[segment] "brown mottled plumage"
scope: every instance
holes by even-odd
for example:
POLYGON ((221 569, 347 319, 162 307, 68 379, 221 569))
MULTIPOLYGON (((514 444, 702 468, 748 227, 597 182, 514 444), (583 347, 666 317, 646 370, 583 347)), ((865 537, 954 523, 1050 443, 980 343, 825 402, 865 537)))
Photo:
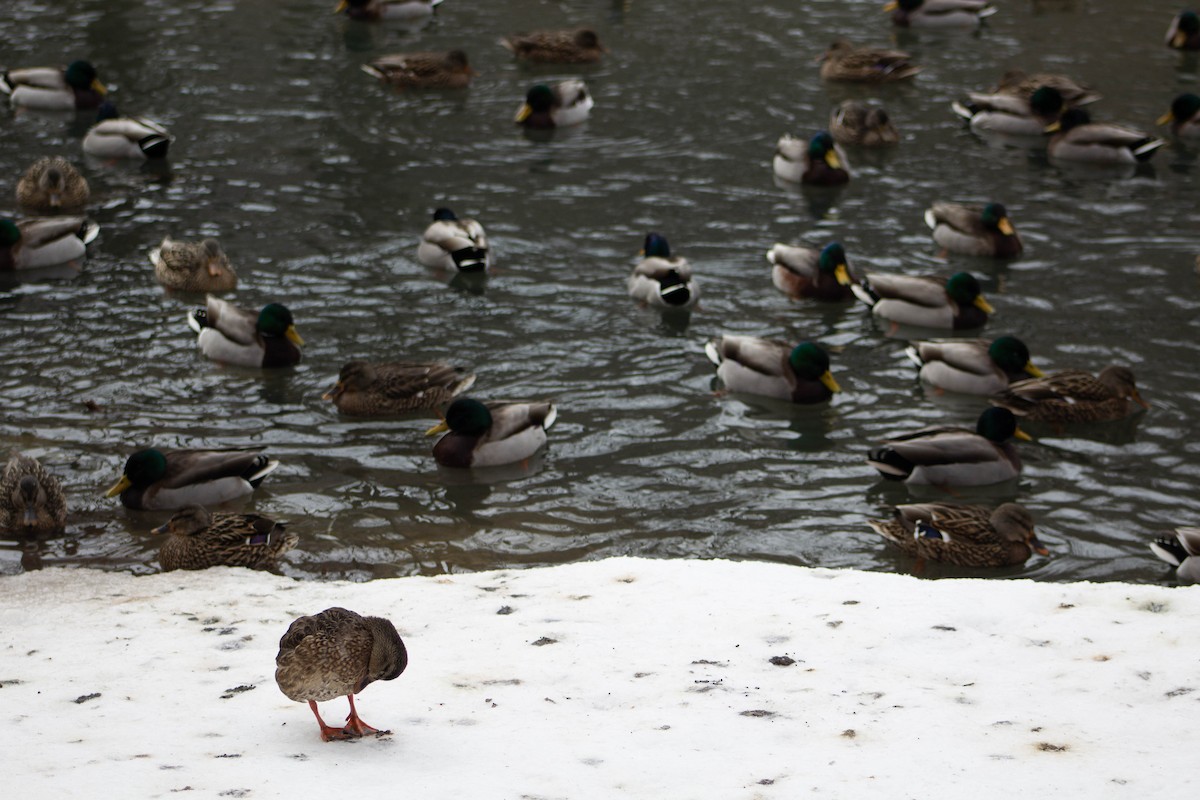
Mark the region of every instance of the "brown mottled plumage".
POLYGON ((1150 406, 1138 393, 1133 371, 1126 367, 1113 365, 1107 367, 1096 377, 1083 370, 1074 369, 1058 371, 1044 376, 1015 382, 992 398, 992 404, 1008 409, 1018 416, 1033 421, 1051 423, 1093 422, 1123 420, 1132 410, 1131 400, 1146 409, 1150 406))
POLYGON ((984 506, 957 506, 939 503, 896 505, 893 520, 868 520, 871 527, 884 537, 895 543, 908 555, 968 567, 999 567, 1023 564, 1035 551, 1043 555, 1047 552, 1036 537, 1032 517, 1024 507, 1014 503, 1006 503, 993 510, 984 506))
POLYGON ((236 288, 238 279, 229 259, 216 239, 207 238, 200 242, 175 241, 168 236, 149 255, 157 280, 169 289, 194 292, 215 292, 230 291, 236 288))
POLYGON ((356 359, 342 366, 336 385, 322 398, 332 401, 341 413, 354 416, 385 416, 401 414, 423 409, 440 408, 475 383, 475 375, 461 368, 440 362, 399 362, 374 364, 356 359))
POLYGON ((90 189, 87 181, 70 162, 59 156, 40 158, 31 165, 18 181, 16 191, 17 201, 21 207, 33 214, 46 215, 82 212, 90 197, 90 189))
POLYGON ((169 535, 160 549, 159 560, 163 572, 179 569, 196 570, 216 566, 247 567, 253 569, 272 569, 283 555, 298 544, 298 535, 286 531, 283 525, 261 515, 219 512, 211 513, 199 505, 189 505, 176 512, 163 526, 153 529, 152 533, 169 535))
POLYGON ((469 64, 468 57, 464 51, 457 49, 444 52, 415 52, 380 56, 362 67, 365 72, 393 86, 404 88, 464 88, 470 85, 472 77, 478 74, 469 64))
POLYGON ((1102 96, 1086 85, 1078 82, 1068 76, 1057 73, 1040 73, 1028 74, 1019 69, 1010 69, 1003 74, 998 82, 989 92, 1011 95, 1028 101, 1037 89, 1044 86, 1055 89, 1061 96, 1066 106, 1077 106, 1084 105, 1100 100, 1102 96))
POLYGON ((595 31, 587 27, 573 30, 540 30, 506 36, 501 40, 501 44, 513 53, 517 59, 537 63, 593 63, 599 61, 608 50, 601 44, 595 31))
POLYGON ((59 480, 45 469, 36 459, 15 452, 0 473, 0 534, 28 537, 49 536, 62 532, 65 526, 66 512, 65 497, 59 480))
POLYGON ((837 143, 844 145, 851 145, 867 147, 882 147, 899 142, 899 133, 883 107, 868 105, 856 100, 845 100, 831 112, 829 131, 837 143))
POLYGON ((911 63, 909 54, 901 51, 856 46, 845 38, 837 38, 820 58, 820 77, 826 80, 875 83, 890 82, 910 78, 918 73, 922 68, 911 63))

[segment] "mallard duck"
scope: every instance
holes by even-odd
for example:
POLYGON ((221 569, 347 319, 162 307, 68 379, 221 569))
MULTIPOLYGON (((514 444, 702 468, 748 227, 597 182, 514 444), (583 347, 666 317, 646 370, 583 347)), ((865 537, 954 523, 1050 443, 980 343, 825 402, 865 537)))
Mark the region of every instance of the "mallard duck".
POLYGON ((772 266, 772 281, 776 288, 794 299, 809 298, 830 302, 840 302, 853 299, 854 295, 851 286, 856 280, 850 269, 845 251, 840 242, 831 242, 819 251, 814 248, 777 243, 767 251, 766 258, 772 266))
POLYGON ((667 238, 657 233, 648 233, 645 238, 642 253, 644 257, 635 267, 627 282, 628 292, 631 297, 644 304, 667 308, 685 309, 694 306, 699 297, 699 288, 693 277, 691 265, 681 256, 672 256, 667 238))
POLYGON ((1023 245, 1008 216, 1005 206, 994 202, 979 205, 936 202, 925 212, 924 219, 931 230, 934 241, 947 251, 963 255, 1008 258, 1018 256, 1022 251, 1023 245))
POLYGON ((279 464, 261 452, 261 448, 193 449, 160 450, 151 448, 137 451, 127 459, 121 479, 106 492, 107 497, 119 496, 124 506, 137 510, 177 510, 188 505, 216 505, 250 495, 279 464))
POLYGON ((1044 373, 1032 363, 1027 346, 1017 337, 1006 335, 990 341, 986 339, 946 339, 915 341, 904 351, 918 367, 920 379, 942 390, 966 394, 989 396, 1005 390, 1011 382, 1027 377, 1040 377, 1044 373))
POLYGON ((868 464, 880 472, 885 479, 913 484, 928 484, 951 487, 981 486, 1003 482, 1018 477, 1021 469, 1020 457, 1010 440, 1014 437, 1027 440, 1029 436, 1020 430, 1012 413, 1005 408, 991 407, 981 413, 974 431, 959 427, 930 427, 887 440, 868 452, 868 464))
POLYGON ((993 134, 1028 137, 1044 144, 1046 127, 1057 120, 1065 106, 1062 95, 1052 87, 1040 86, 1028 97, 1007 93, 968 93, 966 99, 952 102, 952 110, 967 122, 972 130, 982 135, 993 134))
POLYGON ((818 344, 802 342, 794 346, 782 341, 737 335, 725 335, 711 339, 705 346, 706 355, 717 368, 717 375, 727 391, 765 396, 800 404, 826 403, 840 388, 830 370, 829 355, 818 344))
POLYGON ((870 147, 879 147, 899 143, 899 134, 885 109, 878 106, 870 106, 855 100, 845 100, 831 112, 829 131, 837 144, 870 147))
POLYGON ((892 0, 884 6, 884 12, 891 12, 892 23, 899 27, 933 28, 938 27, 966 27, 977 26, 981 20, 996 13, 998 9, 988 0, 892 0))
POLYGON ((82 216, 56 216, 25 219, 17 222, 7 219, 0 219, 0 272, 9 270, 36 269, 75 261, 85 256, 87 247, 98 235, 99 227, 82 216))
POLYGON ((170 144, 175 139, 161 124, 141 117, 122 117, 112 103, 103 103, 98 113, 97 123, 88 130, 82 142, 83 153, 102 159, 161 159, 167 156, 170 144))
POLYGON ((1019 69, 1010 69, 1004 73, 988 94, 1006 94, 1023 98, 1028 101, 1038 89, 1044 87, 1051 88, 1058 92, 1065 106, 1070 107, 1086 105, 1101 99, 1102 95, 1096 92, 1089 86, 1060 73, 1040 73, 1028 74, 1019 69))
POLYGON ((167 236, 160 245, 149 253, 149 258, 154 267, 155 277, 165 287, 179 291, 200 292, 216 292, 231 291, 237 287, 238 278, 227 256, 216 239, 207 238, 199 242, 176 241, 167 236))
POLYGON ((376 21, 384 19, 412 19, 429 15, 444 0, 340 0, 333 13, 344 13, 351 19, 370 21, 376 21))
POLYGON ((849 166, 844 153, 827 131, 819 131, 806 142, 785 134, 778 140, 772 164, 775 175, 786 181, 811 185, 832 186, 844 184, 850 180, 849 166))
POLYGON ((333 607, 312 616, 303 616, 293 621, 280 641, 276 662, 276 682, 283 694, 296 702, 307 703, 316 717, 324 741, 354 738, 381 731, 364 723, 357 714, 353 697, 373 682, 393 680, 406 669, 408 658, 404 643, 392 623, 384 618, 370 616, 364 617, 341 607, 333 607), (316 703, 329 700, 345 694, 351 711, 343 728, 327 727, 319 713, 316 703))
POLYGON ((1010 411, 1023 419, 1046 423, 1099 422, 1124 419, 1132 410, 1131 401, 1146 409, 1150 406, 1139 394, 1132 369, 1122 366, 1112 365, 1104 368, 1096 377, 1083 370, 1071 369, 1014 382, 994 396, 991 402, 1010 411))
POLYGON ((45 469, 38 460, 15 452, 0 472, 0 534, 19 537, 45 537, 60 533, 65 529, 66 513, 65 497, 59 479, 45 469))
POLYGON ((332 401, 340 413, 355 416, 393 416, 424 409, 440 408, 474 384, 476 376, 462 368, 439 362, 398 362, 374 364, 356 359, 347 363, 341 368, 336 385, 321 398, 332 401))
POLYGON ((552 85, 538 84, 529 89, 524 102, 514 117, 514 121, 530 129, 547 129, 577 125, 586 120, 594 102, 583 80, 566 80, 552 85))
POLYGON ((984 297, 977 279, 969 273, 959 272, 944 280, 939 278, 871 273, 852 288, 856 296, 871 308, 874 314, 897 324, 919 327, 961 330, 983 327, 994 310, 984 297))
POLYGON ((288 308, 278 303, 268 304, 257 314, 215 297, 207 296, 205 308, 193 310, 187 317, 188 325, 198 333, 198 347, 206 357, 219 362, 240 366, 270 368, 292 366, 300 362, 303 340, 295 328, 292 314, 288 308))
POLYGON ((404 88, 417 88, 454 89, 467 87, 477 72, 470 66, 465 51, 456 49, 445 52, 421 52, 380 56, 362 67, 366 73, 393 86, 404 88))
POLYGON ((500 43, 513 53, 517 60, 539 63, 593 63, 599 61, 609 50, 602 45, 596 32, 588 27, 572 30, 541 30, 510 35, 503 38, 500 43))
POLYGON ((96 108, 102 101, 107 90, 99 80, 95 67, 86 60, 75 60, 65 68, 49 67, 22 68, 5 71, 0 77, 0 92, 10 95, 10 101, 13 106, 38 110, 67 110, 96 108))
POLYGON ((483 272, 492 264, 492 258, 485 231, 480 223, 470 218, 459 219, 449 208, 438 208, 433 215, 433 222, 424 230, 417 252, 417 261, 427 267, 444 270, 476 273, 483 272))
POLYGON ((18 180, 16 194, 18 204, 31 213, 48 215, 81 212, 91 196, 88 182, 65 157, 42 157, 34 162, 18 180))
POLYGON ((546 430, 553 426, 558 410, 552 402, 500 402, 485 404, 472 398, 458 397, 447 407, 443 421, 428 430, 427 435, 446 433, 434 445, 433 456, 441 466, 461 468, 499 466, 526 461, 547 442, 546 430))
POLYGON ((908 53, 900 51, 856 46, 845 38, 837 38, 821 57, 820 75, 822 79, 838 81, 875 83, 890 82, 911 78, 921 71, 921 67, 912 64, 908 53))
POLYGON ((1165 42, 1168 47, 1181 50, 1200 50, 1200 16, 1194 10, 1184 10, 1174 17, 1166 33, 1165 42))
POLYGON ((1176 578, 1182 583, 1200 583, 1200 527, 1179 527, 1169 536, 1160 537, 1150 544, 1151 551, 1164 561, 1176 568, 1176 578))
POLYGON ((163 525, 152 530, 153 534, 168 534, 159 551, 159 561, 162 571, 197 570, 215 566, 245 567, 253 569, 273 569, 286 552, 297 545, 299 538, 295 533, 288 533, 283 525, 261 515, 220 512, 212 513, 199 504, 181 508, 163 525))
POLYGON ((1137 130, 1106 123, 1093 123, 1085 109, 1073 108, 1064 112, 1058 122, 1047 127, 1047 131, 1053 133, 1046 147, 1049 159, 1097 164, 1121 164, 1132 165, 1147 160, 1166 142, 1137 130))
POLYGON ((1157 124, 1162 125, 1170 124, 1172 133, 1177 137, 1185 139, 1191 139, 1200 138, 1200 96, 1190 93, 1179 94, 1173 101, 1169 110, 1157 120, 1157 124))
POLYGON ((869 520, 868 524, 878 533, 898 546, 910 556, 966 567, 1002 567, 1023 564, 1035 552, 1045 556, 1049 553, 1037 538, 1032 517, 1028 510, 1016 503, 1005 503, 994 509, 985 506, 971 505, 962 506, 939 503, 896 505, 893 520, 869 520))

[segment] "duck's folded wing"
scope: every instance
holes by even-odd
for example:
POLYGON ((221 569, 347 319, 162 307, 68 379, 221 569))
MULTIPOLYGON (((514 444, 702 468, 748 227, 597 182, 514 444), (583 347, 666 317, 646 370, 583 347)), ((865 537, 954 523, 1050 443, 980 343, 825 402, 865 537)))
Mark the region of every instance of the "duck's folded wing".
POLYGON ((214 328, 227 338, 242 345, 251 345, 257 342, 257 314, 238 307, 232 303, 209 295, 206 300, 207 321, 205 326, 214 328))
POLYGON ((873 273, 867 278, 871 288, 880 298, 898 299, 926 307, 939 308, 947 305, 947 297, 943 282, 914 276, 873 273))
POLYGON ((166 488, 176 488, 223 478, 239 477, 249 481, 259 480, 276 465, 261 450, 234 448, 233 449, 172 451, 167 454, 168 470, 161 484, 166 488))
POLYGON ((744 336, 726 335, 720 339, 717 345, 718 352, 722 359, 732 361, 761 374, 775 376, 783 374, 783 365, 787 360, 790 350, 785 343, 777 341, 744 336))

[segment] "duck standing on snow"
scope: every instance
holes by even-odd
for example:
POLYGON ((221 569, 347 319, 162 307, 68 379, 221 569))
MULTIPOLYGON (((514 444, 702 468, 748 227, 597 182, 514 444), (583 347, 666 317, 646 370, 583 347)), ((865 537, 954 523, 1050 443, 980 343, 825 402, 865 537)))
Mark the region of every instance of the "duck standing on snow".
POLYGON ((287 307, 277 303, 268 304, 257 314, 215 297, 207 296, 205 308, 194 309, 187 317, 188 324, 198 335, 198 347, 206 357, 222 363, 248 367, 275 368, 295 365, 301 361, 303 340, 296 330, 292 314, 287 307))
POLYGON ((180 569, 195 570, 216 566, 245 567, 253 569, 271 569, 277 567, 280 557, 298 544, 299 536, 287 532, 283 525, 260 515, 209 511, 200 505, 189 505, 179 510, 163 525, 152 530, 152 534, 166 534, 167 538, 160 548, 159 563, 164 572, 180 569))
POLYGON ((642 303, 663 308, 686 309, 695 305, 699 297, 699 288, 693 277, 692 269, 687 260, 679 256, 672 256, 668 241, 664 236, 653 232, 646 235, 642 252, 644 257, 635 267, 627 282, 629 296, 642 303))

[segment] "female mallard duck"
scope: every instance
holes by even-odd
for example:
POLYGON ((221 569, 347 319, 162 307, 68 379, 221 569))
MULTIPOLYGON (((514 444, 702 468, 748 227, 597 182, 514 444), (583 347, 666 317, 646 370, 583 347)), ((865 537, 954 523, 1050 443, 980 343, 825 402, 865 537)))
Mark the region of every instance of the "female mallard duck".
POLYGON ((595 63, 610 51, 602 45, 596 32, 588 27, 572 30, 541 30, 510 35, 503 38, 500 43, 511 52, 517 60, 535 63, 595 63))
POLYGON ((1133 409, 1131 401, 1146 409, 1150 406, 1138 393, 1133 372, 1128 367, 1112 365, 1105 368, 1096 377, 1083 370, 1072 369, 1061 371, 1012 383, 993 397, 991 402, 1024 419, 1046 423, 1102 422, 1124 419, 1133 409))
POLYGON ((1165 42, 1168 47, 1181 50, 1200 50, 1200 16, 1194 10, 1184 10, 1174 17, 1166 34, 1165 42))
POLYGON ((994 202, 983 205, 936 202, 925 212, 924 218, 931 230, 934 241, 947 251, 963 255, 1008 258, 1018 256, 1022 251, 1023 245, 1008 216, 1004 205, 994 202))
POLYGON ((1158 125, 1165 125, 1170 124, 1172 134, 1181 139, 1193 139, 1200 138, 1200 96, 1190 93, 1185 93, 1177 96, 1173 101, 1168 111, 1157 120, 1158 125))
POLYGON ((1028 98, 1014 94, 1004 93, 983 94, 979 93, 968 93, 966 100, 952 102, 952 110, 968 123, 972 131, 982 135, 993 134, 1034 139, 1040 144, 1044 143, 1046 127, 1057 120, 1065 106, 1062 95, 1053 87, 1043 86, 1037 88, 1028 98))
POLYGON ((693 307, 699 298, 699 289, 693 277, 691 265, 683 257, 671 255, 669 244, 664 236, 653 232, 646 235, 642 252, 643 258, 635 267, 627 282, 629 295, 643 304, 666 308, 685 309, 693 307))
POLYGON ((1092 123, 1088 113, 1082 109, 1074 108, 1063 113, 1058 122, 1048 126, 1047 131, 1054 133, 1046 146, 1049 159, 1103 165, 1131 165, 1148 160, 1166 142, 1137 130, 1106 123, 1092 123))
POLYGON ((834 186, 844 184, 850 180, 849 166, 844 153, 827 131, 819 131, 806 142, 785 134, 778 140, 772 164, 774 175, 788 182, 820 186, 834 186))
POLYGON ((853 299, 854 295, 851 286, 856 280, 850 270, 844 249, 840 242, 831 242, 819 251, 814 248, 777 243, 767 251, 766 257, 772 268, 772 280, 775 287, 793 299, 810 298, 830 302, 841 302, 853 299))
POLYGON ((96 124, 87 131, 82 143, 83 153, 102 159, 161 159, 166 157, 173 137, 161 124, 141 117, 122 117, 112 103, 103 103, 99 110, 96 124))
POLYGON ((66 158, 56 156, 40 158, 31 165, 18 181, 16 195, 19 205, 30 213, 49 215, 81 212, 89 200, 90 192, 88 182, 66 158))
POLYGON ((405 645, 391 621, 378 617, 363 617, 344 608, 334 607, 311 616, 303 616, 293 621, 280 641, 276 662, 275 682, 286 697, 297 702, 307 702, 320 726, 321 738, 325 741, 348 739, 381 732, 362 721, 355 708, 354 695, 373 682, 396 679, 404 670, 408 660, 405 645), (344 728, 327 727, 319 713, 316 702, 329 700, 345 694, 351 709, 344 728))
POLYGON ((15 452, 0 472, 0 534, 19 537, 46 537, 60 533, 65 529, 66 513, 65 497, 59 479, 45 469, 38 460, 15 452))
POLYGON ((8 219, 0 219, 0 272, 11 270, 34 269, 74 262, 86 254, 87 245, 95 239, 99 231, 99 226, 80 216, 57 216, 53 217, 32 218, 14 222, 8 219))
POLYGON ((215 566, 246 567, 252 569, 274 569, 283 555, 297 545, 300 537, 286 531, 283 525, 261 515, 220 512, 211 513, 202 506, 193 504, 179 510, 163 525, 152 530, 152 534, 168 534, 159 552, 159 562, 163 572, 178 570, 197 570, 215 566))
POLYGON ((867 147, 879 147, 899 143, 899 134, 885 109, 877 106, 870 106, 855 100, 845 100, 831 112, 829 131, 837 144, 867 147))
POLYGON ((474 384, 476 376, 460 367, 456 367, 440 362, 399 362, 374 364, 356 359, 347 363, 341 368, 336 385, 321 398, 332 401, 340 413, 353 416, 392 416, 425 409, 440 408, 474 384))
POLYGON ((155 277, 164 286, 172 290, 195 292, 221 292, 236 289, 238 278, 227 256, 216 239, 207 238, 200 242, 186 242, 173 240, 167 235, 158 247, 150 251, 149 258, 154 267, 155 277))
POLYGON ((1027 346, 1019 338, 1005 335, 990 341, 983 339, 941 339, 914 342, 904 351, 919 368, 919 378, 940 390, 967 394, 989 396, 1007 389, 1010 383, 1028 376, 1039 377, 1044 374, 1032 363, 1027 346))
POLYGON ((884 6, 884 12, 891 12, 892 23, 898 27, 931 28, 960 27, 978 26, 982 19, 995 14, 999 10, 988 0, 892 0, 884 6))
POLYGON ((997 84, 987 94, 1006 94, 1022 98, 1028 101, 1039 88, 1045 87, 1054 89, 1062 99, 1065 106, 1070 107, 1086 105, 1101 99, 1101 95, 1088 86, 1060 73, 1040 73, 1028 74, 1019 69, 1010 69, 1003 74, 997 84))
POLYGON ((447 407, 443 421, 428 430, 428 435, 446 432, 434 445, 433 455, 439 465, 458 468, 499 466, 526 461, 547 442, 546 430, 553 426, 557 413, 556 406, 550 402, 514 402, 485 404, 475 399, 459 397, 447 407))
POLYGON ((552 85, 538 84, 529 89, 524 102, 514 117, 514 121, 529 129, 549 129, 576 125, 585 121, 595 103, 583 80, 566 80, 552 85))
POLYGON ((177 510, 188 505, 216 505, 247 496, 280 464, 260 452, 260 448, 228 448, 224 449, 184 449, 168 450, 146 449, 135 452, 127 459, 121 479, 106 492, 107 497, 119 496, 125 507, 137 510, 177 510))
POLYGON ((994 310, 982 294, 978 281, 970 273, 960 272, 945 280, 939 278, 871 273, 852 288, 856 296, 870 307, 875 315, 897 324, 919 327, 961 330, 983 327, 994 310))
POLYGON ((432 14, 434 9, 444 0, 340 0, 333 13, 344 13, 351 19, 370 21, 376 21, 386 19, 411 19, 423 17, 432 14))
POLYGON ((829 355, 822 347, 810 342, 802 342, 794 346, 781 341, 736 335, 724 335, 706 342, 705 352, 717 369, 717 374, 727 391, 765 396, 800 404, 826 403, 840 388, 830 371, 829 355))
POLYGON ((980 486, 1000 483, 1017 477, 1021 469, 1020 457, 1009 439, 1014 437, 1027 440, 1029 436, 1019 429, 1014 415, 1005 408, 991 407, 981 413, 974 432, 964 428, 947 426, 926 428, 887 440, 868 452, 868 464, 880 472, 885 479, 913 484, 927 484, 952 487, 980 486))
POLYGON ((910 78, 920 72, 922 68, 911 63, 909 54, 901 51, 865 47, 859 48, 845 38, 837 38, 821 57, 820 77, 825 80, 874 83, 891 82, 910 78))
POLYGON ((893 520, 869 520, 870 527, 911 556, 966 567, 1003 567, 1023 564, 1035 552, 1043 556, 1049 553, 1037 538, 1032 517, 1028 510, 1016 503, 1005 503, 994 509, 975 505, 962 506, 939 503, 896 505, 893 520))
POLYGON ((438 208, 433 215, 433 222, 424 230, 417 252, 417 261, 426 267, 451 271, 479 273, 485 271, 492 264, 492 257, 485 232, 481 224, 470 218, 461 219, 449 208, 438 208))
POLYGON ((1151 551, 1165 562, 1175 567, 1176 578, 1182 583, 1200 583, 1200 527, 1179 527, 1169 536, 1160 537, 1150 544, 1151 551))
POLYGON ((292 366, 300 362, 303 340, 295 328, 292 312, 283 305, 276 303, 267 304, 258 314, 238 307, 226 301, 208 295, 205 308, 193 310, 187 317, 189 326, 198 333, 198 345, 201 352, 210 359, 232 365, 269 368, 292 366))
POLYGON ((10 103, 16 107, 51 111, 95 108, 100 105, 107 90, 99 80, 95 67, 84 59, 71 62, 66 68, 40 67, 7 70, 0 75, 0 92, 10 95, 10 103))
POLYGON ((421 52, 380 56, 362 67, 366 73, 386 83, 399 88, 459 89, 469 86, 472 77, 478 74, 470 65, 465 51, 456 49, 445 52, 421 52))

